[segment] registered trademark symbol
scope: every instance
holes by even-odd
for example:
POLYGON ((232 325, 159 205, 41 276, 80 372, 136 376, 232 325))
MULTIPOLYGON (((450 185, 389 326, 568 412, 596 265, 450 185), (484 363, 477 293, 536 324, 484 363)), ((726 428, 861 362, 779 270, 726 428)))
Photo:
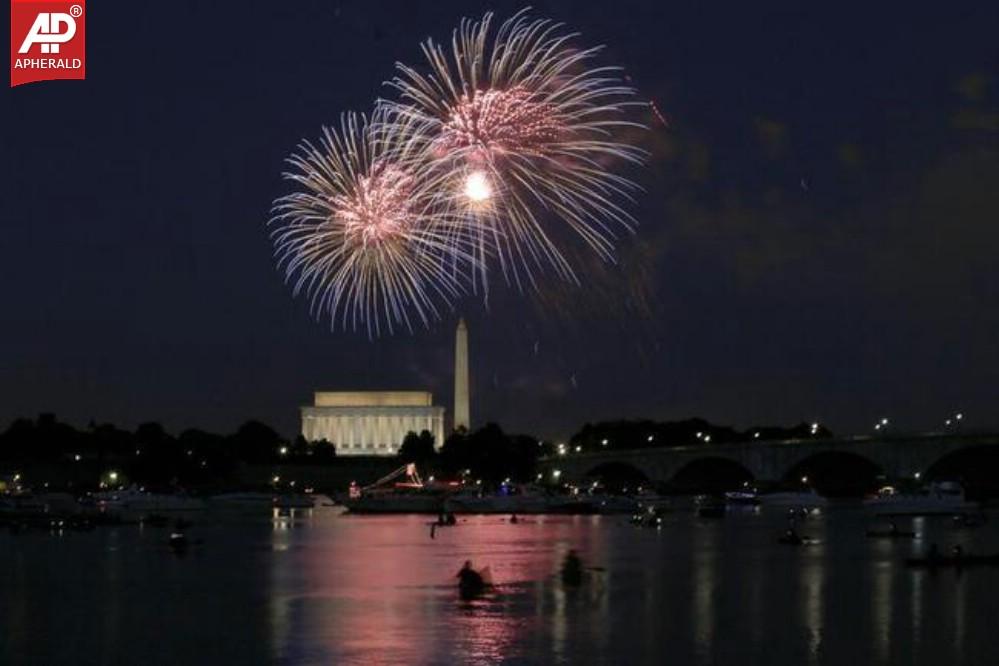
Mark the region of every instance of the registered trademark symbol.
POLYGON ((75 4, 71 6, 70 11, 71 15, 75 18, 81 16, 83 12, 82 6, 75 4))

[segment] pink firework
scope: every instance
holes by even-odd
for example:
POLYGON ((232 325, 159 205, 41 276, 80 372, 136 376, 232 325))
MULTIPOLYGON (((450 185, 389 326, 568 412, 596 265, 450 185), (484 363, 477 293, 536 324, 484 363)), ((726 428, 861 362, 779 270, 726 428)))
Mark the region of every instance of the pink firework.
POLYGON ((388 242, 404 235, 419 217, 413 210, 414 177, 398 167, 384 161, 373 164, 368 175, 358 176, 354 187, 348 194, 338 193, 333 195, 330 202, 335 210, 333 214, 343 221, 345 236, 349 242, 365 245, 388 242))
POLYGON ((509 90, 489 90, 480 93, 462 94, 452 111, 450 119, 442 126, 438 141, 447 151, 468 149, 485 160, 494 155, 543 155, 547 146, 555 144, 566 130, 553 105, 533 100, 529 92, 520 87, 509 90))
POLYGON ((484 281, 489 257, 497 259, 506 278, 522 285, 522 277, 535 285, 535 273, 548 267, 567 279, 579 282, 563 248, 562 229, 569 229, 605 259, 611 259, 618 230, 630 231, 636 222, 626 208, 637 186, 619 170, 627 164, 641 164, 646 153, 630 142, 630 128, 644 126, 626 119, 628 107, 642 105, 634 97, 635 91, 621 81, 618 68, 595 65, 600 49, 574 46, 576 35, 564 32, 560 24, 532 19, 521 11, 493 32, 491 13, 478 22, 464 20, 454 33, 449 51, 430 39, 422 45, 431 71, 425 73, 400 63, 392 86, 401 94, 400 102, 385 102, 403 128, 419 127, 435 170, 452 174, 450 187, 442 195, 444 210, 468 220, 467 228, 480 261, 476 271, 484 281))
POLYGON ((462 291, 463 278, 454 265, 469 265, 470 259, 461 258, 462 244, 449 228, 447 214, 434 205, 442 184, 419 156, 426 151, 414 149, 413 133, 388 129, 379 111, 371 123, 352 114, 346 115, 338 129, 326 129, 318 146, 305 141, 288 161, 292 168, 284 176, 299 188, 274 202, 273 236, 278 262, 296 291, 308 294, 314 316, 327 316, 332 327, 365 328, 370 336, 393 332, 396 325, 411 329, 414 319, 426 325, 462 291))

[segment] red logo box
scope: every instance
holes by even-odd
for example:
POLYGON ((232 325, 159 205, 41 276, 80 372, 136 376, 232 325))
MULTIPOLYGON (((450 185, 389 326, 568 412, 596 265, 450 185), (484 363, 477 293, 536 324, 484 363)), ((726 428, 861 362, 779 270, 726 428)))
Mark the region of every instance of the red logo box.
POLYGON ((10 75, 10 87, 37 81, 86 78, 85 25, 86 13, 85 0, 73 0, 65 2, 50 2, 26 0, 11 0, 10 75))

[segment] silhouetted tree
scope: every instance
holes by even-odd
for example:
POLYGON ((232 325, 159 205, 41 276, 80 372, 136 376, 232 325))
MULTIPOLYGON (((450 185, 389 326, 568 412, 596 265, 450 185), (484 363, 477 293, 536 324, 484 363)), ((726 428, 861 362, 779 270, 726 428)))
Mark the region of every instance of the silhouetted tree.
POLYGON ((264 463, 274 461, 278 455, 278 451, 284 442, 278 433, 269 426, 258 421, 251 420, 243 424, 231 438, 239 457, 244 460, 255 463, 264 463))
POLYGON ((400 447, 398 455, 402 462, 408 463, 412 462, 422 465, 427 463, 433 460, 435 456, 434 439, 433 435, 427 430, 423 430, 419 435, 411 431, 405 437, 400 447))

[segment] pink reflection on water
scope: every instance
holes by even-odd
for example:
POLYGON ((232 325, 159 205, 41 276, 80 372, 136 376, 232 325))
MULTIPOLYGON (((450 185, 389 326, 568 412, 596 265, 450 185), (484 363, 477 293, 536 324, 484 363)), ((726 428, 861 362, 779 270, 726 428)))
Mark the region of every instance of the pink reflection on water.
POLYGON ((553 635, 557 643, 565 640, 564 613, 550 612, 558 565, 570 547, 578 550, 586 558, 603 550, 601 531, 591 528, 598 517, 530 517, 513 526, 505 516, 472 516, 460 519, 456 527, 438 528, 430 539, 429 516, 342 516, 327 517, 338 522, 325 530, 311 529, 307 548, 294 548, 295 530, 275 534, 275 547, 287 548, 272 566, 271 625, 281 658, 308 660, 336 659, 337 663, 423 663, 440 659, 441 645, 447 645, 457 663, 492 663, 512 656, 527 635, 553 635), (478 569, 489 566, 496 589, 471 602, 459 600, 455 575, 466 559, 478 569), (295 646, 304 642, 322 646, 307 655, 295 653, 295 646), (277 594, 290 588, 300 592, 292 596, 277 594))

